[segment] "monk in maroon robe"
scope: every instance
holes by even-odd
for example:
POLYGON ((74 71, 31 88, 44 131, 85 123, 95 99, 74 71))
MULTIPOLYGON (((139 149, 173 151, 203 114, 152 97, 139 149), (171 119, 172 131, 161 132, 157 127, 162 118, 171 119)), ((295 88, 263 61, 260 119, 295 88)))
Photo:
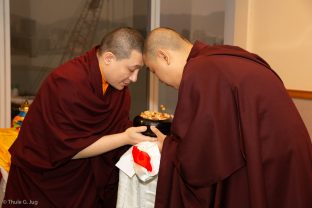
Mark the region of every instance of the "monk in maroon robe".
MULTIPOLYGON (((210 46, 196 41, 194 45, 174 31, 166 28, 158 28, 151 32, 147 38, 143 57, 146 65, 165 83, 179 90, 178 101, 172 125, 171 134, 167 136, 163 144, 156 196, 155 207, 194 208, 204 207, 241 208, 312 208, 312 154, 311 141, 306 128, 296 108, 288 94, 281 80, 265 61, 256 55, 234 46, 210 46)), ((157 131, 158 138, 166 137, 157 131)))
POLYGON ((143 64, 142 53, 144 40, 140 33, 130 28, 120 28, 111 32, 104 37, 100 45, 89 51, 85 54, 62 65, 52 72, 43 83, 24 121, 17 140, 10 149, 12 160, 3 207, 40 207, 44 208, 53 207, 83 208, 100 207, 114 208, 116 203, 118 183, 118 170, 115 165, 121 155, 126 151, 128 146, 144 141, 152 141, 150 137, 143 136, 140 132, 145 131, 144 127, 132 127, 129 118, 130 100, 128 84, 136 81, 138 72, 143 64))

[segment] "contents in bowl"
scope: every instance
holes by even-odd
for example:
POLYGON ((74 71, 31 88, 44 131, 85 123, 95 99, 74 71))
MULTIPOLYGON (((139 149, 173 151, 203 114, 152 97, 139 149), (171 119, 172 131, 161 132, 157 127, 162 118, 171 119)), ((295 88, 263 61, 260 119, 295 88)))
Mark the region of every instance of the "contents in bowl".
POLYGON ((172 115, 165 113, 158 112, 152 111, 145 111, 143 112, 139 115, 143 118, 151 120, 166 120, 172 118, 172 115))

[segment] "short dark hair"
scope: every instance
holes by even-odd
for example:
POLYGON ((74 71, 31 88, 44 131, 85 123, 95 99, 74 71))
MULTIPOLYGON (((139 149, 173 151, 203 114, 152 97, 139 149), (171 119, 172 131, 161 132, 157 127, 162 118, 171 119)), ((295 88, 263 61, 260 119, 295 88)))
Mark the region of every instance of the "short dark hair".
POLYGON ((131 53, 133 50, 137 50, 138 52, 143 53, 144 41, 144 39, 141 33, 135 29, 128 27, 122 27, 114 30, 106 34, 103 38, 100 44, 99 49, 99 53, 101 54, 105 52, 111 52, 115 55, 117 59, 122 59, 129 58, 131 53))

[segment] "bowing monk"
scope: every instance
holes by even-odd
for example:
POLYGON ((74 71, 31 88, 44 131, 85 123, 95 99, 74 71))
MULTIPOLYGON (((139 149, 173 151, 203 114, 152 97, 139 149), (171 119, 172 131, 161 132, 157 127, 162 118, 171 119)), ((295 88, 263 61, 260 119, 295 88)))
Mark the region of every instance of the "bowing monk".
MULTIPOLYGON (((184 208, 215 207, 230 208, 312 208, 312 157, 311 141, 306 128, 296 108, 288 94, 280 78, 263 59, 238 47, 230 46, 210 46, 198 41, 193 44, 176 32, 167 28, 157 28, 150 33, 146 39, 143 57, 145 63, 149 68, 161 81, 179 90, 177 104, 172 125, 171 134, 167 136, 163 144, 155 204, 155 208, 184 208)), ((157 130, 157 134, 160 139, 165 137, 157 130)))
POLYGON ((115 207, 118 187, 118 170, 115 165, 119 158, 127 149, 129 145, 133 145, 143 141, 154 141, 151 137, 144 136, 139 133, 145 131, 146 127, 132 127, 129 118, 130 100, 129 91, 127 85, 137 80, 138 73, 143 64, 142 54, 144 40, 140 33, 130 28, 119 28, 107 34, 103 39, 100 45, 60 66, 51 73, 43 83, 25 118, 17 140, 9 150, 12 156, 12 164, 10 169, 3 207, 15 207, 27 206, 67 208, 115 207))

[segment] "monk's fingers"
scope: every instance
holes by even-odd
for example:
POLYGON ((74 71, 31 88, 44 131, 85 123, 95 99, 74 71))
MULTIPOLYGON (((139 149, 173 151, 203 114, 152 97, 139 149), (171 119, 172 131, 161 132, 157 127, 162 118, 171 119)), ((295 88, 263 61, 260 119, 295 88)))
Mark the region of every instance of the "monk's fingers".
POLYGON ((165 136, 163 133, 154 126, 152 126, 150 127, 153 132, 157 137, 158 138, 164 138, 165 136))
POLYGON ((155 137, 146 136, 142 134, 141 134, 137 137, 141 140, 139 141, 146 141, 153 142, 157 141, 157 138, 155 137))
POLYGON ((147 130, 147 127, 145 126, 139 126, 137 127, 133 127, 135 131, 135 132, 140 133, 141 133, 147 130))

